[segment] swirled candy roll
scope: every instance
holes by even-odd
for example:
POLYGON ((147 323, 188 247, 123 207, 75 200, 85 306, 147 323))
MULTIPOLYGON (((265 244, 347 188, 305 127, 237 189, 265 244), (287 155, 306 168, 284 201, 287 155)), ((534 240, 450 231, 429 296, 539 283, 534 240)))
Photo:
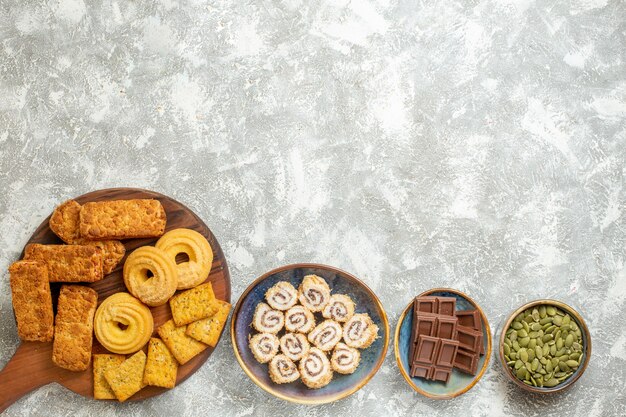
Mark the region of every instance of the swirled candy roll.
POLYGON ((253 325, 256 330, 262 333, 268 333, 277 334, 284 326, 284 314, 280 311, 274 310, 268 305, 264 303, 259 303, 256 308, 253 319, 253 325))
POLYGON ((325 318, 334 320, 338 322, 345 322, 353 316, 355 309, 355 304, 349 296, 341 294, 333 294, 331 297, 329 302, 324 309, 322 313, 323 317, 325 318))
POLYGON ((332 380, 333 372, 326 354, 318 348, 312 347, 307 355, 300 361, 299 368, 302 381, 307 387, 314 389, 321 388, 327 385, 332 380))
POLYGON ((321 277, 314 275, 308 275, 304 277, 299 289, 299 299, 301 304, 313 312, 321 312, 328 303, 331 296, 329 287, 326 281, 321 277))
POLYGON ((280 354, 271 359, 269 366, 269 375, 273 382, 277 384, 282 384, 296 381, 300 376, 297 367, 292 360, 285 355, 280 354))
POLYGON ((359 350, 350 347, 343 343, 338 343, 334 350, 330 361, 332 369, 337 372, 343 374, 352 374, 358 367, 360 360, 360 354, 359 350))
POLYGON ((312 312, 304 307, 299 305, 291 308, 285 313, 285 327, 287 331, 292 332, 307 333, 312 330, 315 326, 315 318, 312 312))
POLYGON ((345 323, 343 329, 343 337, 346 344, 351 347, 358 348, 366 348, 370 346, 376 338, 378 333, 378 326, 375 325, 368 314, 355 314, 352 318, 345 323))
POLYGON ((293 361, 297 361, 301 359, 310 349, 310 345, 305 335, 300 333, 287 333, 280 338, 280 349, 283 354, 293 361))
POLYGON ((275 334, 267 333, 258 333, 249 339, 249 346, 256 360, 260 363, 267 363, 277 354, 280 346, 279 340, 275 334))
POLYGON ((332 320, 326 320, 316 326, 309 334, 308 338, 311 343, 323 351, 329 351, 333 349, 337 343, 341 340, 343 331, 342 326, 338 323, 332 320))
POLYGON ((294 306, 298 300, 298 291, 288 282, 282 281, 277 283, 266 292, 265 296, 268 303, 273 309, 284 311, 294 306))

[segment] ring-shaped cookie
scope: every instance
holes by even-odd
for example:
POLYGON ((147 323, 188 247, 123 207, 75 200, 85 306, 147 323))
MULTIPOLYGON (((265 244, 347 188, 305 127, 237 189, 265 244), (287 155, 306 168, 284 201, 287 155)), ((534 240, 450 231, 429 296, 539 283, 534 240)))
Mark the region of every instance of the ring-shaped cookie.
POLYGON ((170 231, 164 234, 157 242, 155 247, 166 252, 176 267, 178 281, 177 290, 193 288, 205 281, 210 272, 213 260, 213 252, 209 243, 203 235, 191 229, 179 228, 170 231), (176 264, 176 257, 179 253, 183 253, 187 255, 189 259, 188 261, 176 264))
POLYGON ((149 246, 144 246, 137 249, 130 254, 125 262, 123 270, 124 283, 131 294, 139 299, 148 306, 158 306, 166 303, 175 292, 177 288, 177 275, 175 264, 166 252, 157 248, 149 246))
POLYGON ((154 326, 153 319, 150 309, 128 293, 116 293, 107 298, 97 309, 94 319, 94 328, 95 336, 102 346, 111 352, 119 354, 129 354, 140 350, 149 340, 153 332, 154 326))

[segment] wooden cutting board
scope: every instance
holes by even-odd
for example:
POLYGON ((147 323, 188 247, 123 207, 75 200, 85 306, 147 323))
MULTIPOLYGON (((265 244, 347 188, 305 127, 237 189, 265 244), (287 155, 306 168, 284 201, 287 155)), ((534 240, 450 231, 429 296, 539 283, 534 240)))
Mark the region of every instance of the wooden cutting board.
MULTIPOLYGON (((83 372, 71 372, 58 367, 52 361, 52 342, 22 342, 14 354, 0 374, 0 412, 32 390, 52 382, 56 382, 85 397, 93 398, 93 388, 92 367, 83 372)), ((74 199, 81 204, 92 201, 153 198, 161 202, 167 214, 166 231, 178 228, 190 228, 200 233, 209 241, 214 253, 214 258, 210 274, 206 282, 211 282, 217 299, 230 301, 231 290, 229 272, 224 255, 215 237, 203 221, 189 209, 180 203, 164 195, 146 190, 127 188, 114 188, 91 192, 74 199)), ((99 297, 98 304, 114 293, 127 291, 123 281, 122 270, 126 256, 111 274, 105 276, 103 280, 86 285, 96 290, 99 297)), ((177 386, 173 389, 186 389, 178 386, 199 368, 211 355, 213 348, 210 347, 178 369, 177 386)), ((64 243, 50 230, 47 217, 33 234, 28 243, 57 244, 64 243)), ((156 337, 156 328, 172 317, 169 304, 151 308, 154 321, 156 337)), ((136 248, 146 245, 154 245, 157 239, 132 239, 123 241, 127 256, 136 248)), ((163 393, 167 389, 155 387, 146 387, 132 397, 128 401, 145 399, 163 393)), ((53 302, 56 311, 56 301, 62 283, 51 283, 53 302)), ((94 336, 93 353, 107 353, 94 336)))

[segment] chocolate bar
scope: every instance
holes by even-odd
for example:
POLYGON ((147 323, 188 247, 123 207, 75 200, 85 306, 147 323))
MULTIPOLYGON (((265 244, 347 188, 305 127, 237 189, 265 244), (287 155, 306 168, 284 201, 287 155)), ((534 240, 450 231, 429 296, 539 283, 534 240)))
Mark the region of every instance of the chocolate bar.
POLYGON ((482 330, 482 324, 479 311, 474 309, 475 310, 464 310, 455 312, 458 319, 458 324, 464 326, 472 328, 475 330, 482 330))
POLYGON ((428 379, 430 375, 431 370, 431 366, 429 365, 423 365, 418 363, 414 363, 411 367, 411 377, 417 377, 424 378, 428 379))
POLYGON ((432 367, 431 370, 430 377, 429 379, 436 381, 440 381, 444 383, 448 382, 451 375, 452 369, 453 368, 444 368, 432 367))
POLYGON ((437 306, 438 297, 424 296, 426 297, 416 297, 414 303, 414 315, 421 313, 425 313, 438 314, 438 304, 437 306))
POLYGON ((412 362, 415 351, 415 349, 419 335, 435 336, 436 328, 436 316, 431 314, 423 313, 418 314, 420 315, 415 316, 412 329, 411 340, 411 345, 409 351, 409 358, 412 362))
POLYGON ((483 337, 483 333, 481 332, 465 326, 457 326, 457 339, 461 345, 459 347, 468 351, 472 353, 480 353, 481 349, 482 341, 483 337))
POLYGON ((437 297, 437 311, 439 315, 451 316, 455 316, 456 304, 456 298, 452 297, 437 297))
POLYGON ((441 339, 435 337, 420 335, 418 339, 417 347, 415 355, 413 359, 413 363, 417 362, 424 364, 431 364, 435 363, 437 356, 441 339))
POLYGON ((436 321, 436 331, 435 336, 444 339, 454 339, 456 335, 457 322, 457 318, 453 316, 452 317, 446 316, 437 316, 436 321))
POLYGON ((441 339, 435 363, 436 366, 442 367, 453 368, 459 346, 459 342, 455 340, 451 340, 441 339))
POLYGON ((454 367, 460 370, 460 371, 474 375, 477 373, 478 363, 478 354, 469 352, 463 349, 459 348, 456 354, 454 363, 454 367))

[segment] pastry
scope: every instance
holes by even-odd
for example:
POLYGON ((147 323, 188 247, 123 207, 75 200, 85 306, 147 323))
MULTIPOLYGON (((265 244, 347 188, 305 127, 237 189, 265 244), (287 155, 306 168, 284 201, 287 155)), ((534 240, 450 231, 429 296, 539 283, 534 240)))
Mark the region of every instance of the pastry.
POLYGON ((157 242, 155 247, 166 252, 176 267, 178 281, 177 290, 186 289, 195 287, 206 280, 210 272, 213 260, 213 252, 209 243, 206 238, 199 233, 190 229, 180 228, 166 232, 157 242), (188 260, 180 263, 176 263, 176 257, 180 253, 187 254, 188 260))
POLYGON ((253 327, 258 331, 276 334, 284 327, 284 316, 283 312, 271 309, 271 307, 264 303, 259 303, 256 308, 253 319, 253 327))
POLYGON ((358 348, 367 348, 373 343, 377 336, 378 332, 378 326, 375 325, 368 314, 355 314, 352 318, 345 323, 343 329, 343 337, 346 344, 351 347, 358 348))
POLYGON ((49 282, 96 282, 103 278, 103 261, 101 249, 93 246, 83 245, 54 245, 30 244, 25 247, 25 260, 33 260, 42 262, 47 266, 49 282))
POLYGON ((125 261, 123 272, 124 282, 130 293, 149 306, 158 306, 167 302, 176 291, 177 283, 177 278, 175 265, 166 253, 156 248, 149 246, 143 246, 132 252, 125 261))
POLYGON ((289 332, 309 333, 315 326, 315 318, 312 312, 300 305, 296 305, 285 312, 285 329, 289 332))
POLYGON ((333 374, 329 361, 325 353, 316 347, 312 347, 300 362, 299 367, 300 375, 304 384, 308 387, 314 389, 321 388, 327 385, 332 380, 333 374))
POLYGON ((89 202, 82 205, 79 217, 79 228, 81 237, 91 240, 121 239, 157 237, 164 233, 166 222, 166 214, 164 208, 158 200, 148 199, 136 199, 132 200, 121 200, 89 202))
POLYGON ((349 296, 342 294, 335 294, 330 297, 329 302, 324 309, 322 313, 323 317, 325 318, 334 320, 338 322, 345 322, 353 316, 355 309, 355 304, 349 296))
POLYGON ((49 227, 60 239, 69 244, 73 244, 76 240, 80 238, 79 221, 79 215, 81 208, 80 204, 73 200, 69 200, 56 207, 49 220, 49 227))
POLYGON ((331 361, 330 361, 332 369, 337 372, 343 374, 352 374, 358 367, 360 360, 360 354, 359 350, 350 347, 345 344, 340 342, 336 346, 331 357, 331 361))
POLYGON ((310 345, 305 335, 301 333, 287 333, 280 338, 280 349, 282 353, 290 359, 294 361, 299 361, 310 350, 310 345))
POLYGON ((115 394, 118 400, 122 402, 129 398, 144 387, 143 378, 147 358, 143 351, 139 351, 127 359, 120 365, 107 370, 104 374, 106 380, 115 394))
POLYGON ((269 364, 269 375, 273 382, 277 384, 282 384, 296 381, 300 376, 298 369, 294 362, 286 356, 282 354, 280 354, 273 357, 269 364))
POLYGON ((178 364, 176 360, 163 341, 157 338, 151 338, 149 342, 147 358, 143 379, 143 383, 147 385, 156 386, 167 388, 173 388, 176 383, 178 364))
POLYGON ((154 328, 153 318, 150 309, 128 293, 116 293, 105 299, 96 311, 94 322, 94 329, 96 337, 102 346, 112 352, 122 354, 134 353, 142 348, 149 340, 154 328))
POLYGON ((212 284, 210 282, 182 292, 170 298, 169 302, 171 309, 174 322, 176 326, 180 326, 202 319, 212 316, 218 311, 219 307, 212 288, 212 284))
POLYGON ((333 349, 337 343, 341 340, 343 331, 342 326, 338 323, 332 320, 325 320, 315 327, 308 335, 308 340, 319 349, 323 351, 329 351, 333 349))
POLYGON ((282 281, 277 283, 266 292, 265 296, 269 305, 274 309, 284 311, 294 306, 298 300, 298 291, 288 282, 282 281))
POLYGON ((210 346, 215 347, 218 341, 223 328, 227 321, 231 306, 229 303, 221 300, 215 300, 219 307, 218 311, 213 316, 190 323, 187 325, 186 334, 191 337, 210 346))
POLYGON ((97 304, 98 296, 96 291, 88 287, 75 285, 65 285, 61 287, 58 300, 52 355, 52 361, 59 367, 73 371, 84 371, 90 366, 93 336, 93 320, 97 304))
POLYGON ((73 244, 93 246, 101 249, 102 257, 103 275, 107 275, 111 273, 123 258, 125 254, 125 247, 121 241, 116 240, 91 241, 81 238, 74 241, 73 244))
POLYGON ((250 338, 249 343, 249 347, 255 358, 260 363, 268 363, 278 352, 280 344, 279 340, 275 334, 267 333, 259 333, 250 338))
POLYGON ((323 278, 315 275, 308 275, 304 277, 299 289, 299 299, 301 304, 313 312, 321 312, 330 300, 331 292, 329 286, 323 278))
POLYGON ((209 346, 186 335, 186 326, 175 327, 173 320, 169 320, 157 329, 158 334, 180 364, 183 365, 197 355, 206 349, 209 346))
POLYGON ((44 263, 33 261, 19 261, 12 264, 9 269, 10 275, 10 283, 12 294, 12 302, 16 318, 18 335, 21 340, 47 342, 52 340, 54 331, 52 302, 47 268, 44 263))
POLYGON ((94 399, 116 399, 115 394, 106 380, 104 374, 107 370, 115 368, 125 361, 125 355, 109 354, 93 354, 93 371, 94 399))

